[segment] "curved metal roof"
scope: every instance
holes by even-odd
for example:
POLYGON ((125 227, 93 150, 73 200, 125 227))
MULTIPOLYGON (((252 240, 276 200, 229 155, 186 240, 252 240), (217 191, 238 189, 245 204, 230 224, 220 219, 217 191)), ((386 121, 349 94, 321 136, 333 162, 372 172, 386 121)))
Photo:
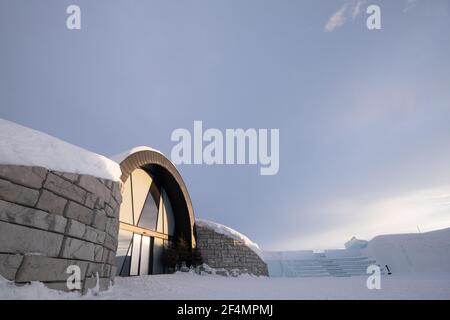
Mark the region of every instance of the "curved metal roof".
POLYGON ((137 151, 130 153, 119 163, 122 171, 121 179, 124 184, 133 170, 140 168, 144 169, 150 173, 166 191, 168 195, 173 208, 176 221, 176 229, 179 235, 183 234, 186 240, 195 248, 196 243, 194 233, 194 227, 195 219, 193 206, 186 186, 180 174, 173 163, 160 152, 150 148, 146 149, 140 147, 137 151))

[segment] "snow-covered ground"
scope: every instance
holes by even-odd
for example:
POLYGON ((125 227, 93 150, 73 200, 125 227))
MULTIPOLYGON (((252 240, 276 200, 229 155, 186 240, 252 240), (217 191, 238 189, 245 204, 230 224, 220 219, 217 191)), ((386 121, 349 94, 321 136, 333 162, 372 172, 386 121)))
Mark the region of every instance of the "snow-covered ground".
POLYGON ((36 283, 23 287, 18 287, 11 283, 4 280, 0 281, 0 299, 163 299, 276 299, 450 299, 450 273, 422 274, 400 274, 381 277, 381 290, 369 290, 366 286, 367 277, 363 276, 342 278, 329 277, 321 278, 277 278, 242 276, 235 278, 228 278, 216 275, 199 275, 187 273, 178 273, 170 275, 158 275, 123 278, 117 278, 115 286, 108 291, 99 293, 91 292, 84 296, 74 293, 64 293, 47 289, 40 283, 36 283))

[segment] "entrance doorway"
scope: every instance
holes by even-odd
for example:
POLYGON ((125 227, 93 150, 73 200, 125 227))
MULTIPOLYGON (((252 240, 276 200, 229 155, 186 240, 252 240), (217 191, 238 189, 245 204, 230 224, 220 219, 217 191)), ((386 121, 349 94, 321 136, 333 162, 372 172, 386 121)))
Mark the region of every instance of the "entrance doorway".
POLYGON ((129 176, 124 185, 123 197, 120 212, 120 219, 118 246, 116 257, 117 275, 122 276, 132 276, 152 274, 161 274, 167 271, 162 260, 164 249, 168 247, 174 239, 175 223, 174 215, 170 201, 164 188, 160 187, 158 183, 151 174, 142 169, 136 169, 129 176))

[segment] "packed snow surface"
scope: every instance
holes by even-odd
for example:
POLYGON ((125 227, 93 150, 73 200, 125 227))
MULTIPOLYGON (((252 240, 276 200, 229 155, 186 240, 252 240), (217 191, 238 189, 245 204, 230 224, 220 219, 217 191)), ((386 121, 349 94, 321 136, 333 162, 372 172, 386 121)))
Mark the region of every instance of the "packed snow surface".
POLYGON ((81 148, 36 130, 22 126, 0 118, 0 164, 11 165, 40 166, 48 169, 72 173, 91 175, 101 178, 119 181, 121 174, 120 166, 115 162, 105 157, 81 148))
POLYGON ((205 227, 213 230, 216 232, 224 235, 241 242, 252 250, 264 261, 264 256, 261 250, 257 244, 252 241, 246 236, 239 232, 231 228, 218 223, 207 220, 201 219, 196 219, 196 224, 201 227, 205 227))
POLYGON ((116 155, 112 156, 111 159, 115 161, 119 164, 129 156, 137 152, 144 151, 151 151, 159 153, 164 156, 165 156, 162 152, 156 149, 150 147, 144 146, 138 146, 116 155))
POLYGON ((122 278, 116 278, 116 283, 112 288, 105 292, 90 291, 87 295, 81 296, 77 293, 65 293, 48 289, 41 283, 36 282, 22 287, 17 286, 10 282, 0 279, 0 299, 165 299, 169 300, 184 299, 313 299, 450 299, 450 273, 434 274, 406 274, 386 276, 381 276, 381 289, 369 290, 366 285, 367 276, 335 278, 337 277, 309 278, 273 278, 244 275, 235 278, 216 275, 200 275, 188 273, 177 273, 169 275, 156 275, 122 278))
POLYGON ((381 235, 376 237, 369 241, 368 246, 361 251, 363 254, 374 257, 380 265, 388 265, 390 269, 393 273, 402 272, 450 272, 450 228, 421 233, 399 234, 381 235))

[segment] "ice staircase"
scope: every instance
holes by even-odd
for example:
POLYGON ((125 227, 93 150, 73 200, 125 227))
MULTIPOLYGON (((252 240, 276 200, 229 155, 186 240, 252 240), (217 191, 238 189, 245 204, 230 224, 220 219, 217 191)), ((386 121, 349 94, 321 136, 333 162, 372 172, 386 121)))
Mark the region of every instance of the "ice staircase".
MULTIPOLYGON (((353 255, 339 255, 334 251, 327 254, 326 252, 320 253, 313 253, 305 257, 304 255, 297 259, 291 255, 280 259, 271 259, 265 260, 268 264, 270 276, 281 277, 327 277, 331 276, 336 277, 345 277, 367 275, 367 266, 377 264, 375 260, 365 256, 355 254, 353 255)), ((380 266, 382 275, 385 273, 384 268, 380 266)))

